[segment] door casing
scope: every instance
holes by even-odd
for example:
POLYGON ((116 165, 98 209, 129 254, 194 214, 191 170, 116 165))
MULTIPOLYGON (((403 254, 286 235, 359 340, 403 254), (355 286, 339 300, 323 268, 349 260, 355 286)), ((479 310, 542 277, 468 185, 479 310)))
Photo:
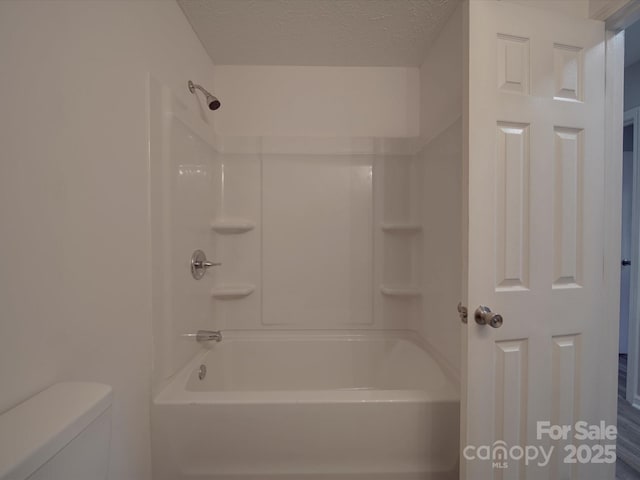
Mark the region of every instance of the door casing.
POLYGON ((638 367, 640 343, 640 328, 638 316, 638 303, 640 299, 638 290, 640 269, 638 263, 640 256, 640 250, 638 246, 640 241, 640 209, 636 206, 640 200, 640 169, 638 165, 639 158, 638 151, 638 136, 640 132, 640 106, 624 112, 623 128, 629 125, 633 126, 633 178, 631 215, 632 219, 631 230, 631 259, 629 311, 629 336, 626 391, 626 400, 637 408, 640 408, 640 396, 638 392, 638 367))

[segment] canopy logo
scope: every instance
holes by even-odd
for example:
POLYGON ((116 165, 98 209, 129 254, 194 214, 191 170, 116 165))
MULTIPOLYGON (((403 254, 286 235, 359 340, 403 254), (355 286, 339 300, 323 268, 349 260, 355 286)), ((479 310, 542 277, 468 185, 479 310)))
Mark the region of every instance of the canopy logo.
POLYGON ((506 442, 499 440, 490 445, 484 445, 476 447, 471 445, 465 447, 463 451, 463 455, 466 460, 480 460, 493 461, 493 468, 508 468, 508 460, 519 461, 523 458, 526 466, 533 462, 537 462, 537 465, 542 467, 548 465, 554 450, 554 446, 547 447, 528 445, 523 447, 518 445, 509 447, 506 442))

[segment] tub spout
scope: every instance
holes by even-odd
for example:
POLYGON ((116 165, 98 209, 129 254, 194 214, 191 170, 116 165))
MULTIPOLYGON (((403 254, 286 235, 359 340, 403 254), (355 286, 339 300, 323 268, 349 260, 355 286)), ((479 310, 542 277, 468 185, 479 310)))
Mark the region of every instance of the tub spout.
POLYGON ((222 335, 220 331, 215 331, 199 330, 196 335, 196 341, 201 343, 206 342, 212 341, 219 342, 222 340, 222 335))
POLYGON ((194 337, 197 342, 200 343, 208 342, 212 341, 219 342, 222 340, 222 335, 220 331, 197 330, 197 333, 185 334, 182 336, 189 337, 194 337))

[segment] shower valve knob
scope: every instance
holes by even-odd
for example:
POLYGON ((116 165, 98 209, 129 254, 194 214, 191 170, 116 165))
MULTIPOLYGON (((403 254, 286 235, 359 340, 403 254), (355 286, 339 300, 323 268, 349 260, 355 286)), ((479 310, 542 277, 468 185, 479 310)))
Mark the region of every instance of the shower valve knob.
POLYGON ((190 264, 191 273, 194 279, 199 280, 203 277, 207 269, 214 266, 218 266, 223 265, 218 262, 214 263, 207 260, 206 255, 202 250, 196 250, 193 254, 191 258, 191 266, 190 264))
POLYGON ((494 328, 498 328, 502 326, 503 322, 503 317, 499 314, 492 312, 490 308, 482 305, 475 310, 474 315, 475 320, 477 324, 482 325, 488 325, 494 328))

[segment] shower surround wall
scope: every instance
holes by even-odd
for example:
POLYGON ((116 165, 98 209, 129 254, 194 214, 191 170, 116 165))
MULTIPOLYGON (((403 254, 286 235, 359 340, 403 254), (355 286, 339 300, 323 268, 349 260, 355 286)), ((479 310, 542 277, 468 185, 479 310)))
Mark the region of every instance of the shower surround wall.
POLYGON ((214 257, 224 264, 217 270, 213 290, 216 327, 224 330, 275 328, 306 329, 351 328, 358 329, 408 329, 419 298, 418 258, 420 229, 417 210, 419 190, 414 185, 420 166, 413 155, 372 153, 373 147, 364 143, 359 151, 349 144, 344 146, 349 153, 337 150, 336 139, 320 140, 304 142, 298 153, 220 154, 224 172, 224 183, 218 216, 218 222, 256 225, 252 230, 237 234, 213 233, 218 249, 214 257), (233 299, 217 293, 238 289, 238 293, 233 299), (313 148, 324 153, 308 153, 313 148))
POLYGON ((215 113, 217 134, 206 128, 159 79, 151 79, 151 121, 153 241, 154 289, 154 392, 195 354, 200 347, 182 335, 199 329, 244 330, 294 329, 313 330, 340 329, 418 329, 420 310, 420 176, 421 166, 417 156, 419 79, 418 68, 315 67, 220 67, 215 76, 216 93, 224 107, 215 113), (192 249, 202 248, 211 260, 223 262, 221 266, 210 269, 200 282, 191 279, 185 266, 192 249), (380 105, 388 107, 384 115, 378 114, 380 105), (247 132, 236 129, 245 124, 247 132))
POLYGON ((278 137, 336 137, 345 139, 355 137, 392 137, 405 138, 419 136, 420 108, 419 98, 420 82, 419 70, 415 68, 387 67, 348 67, 216 65, 214 78, 217 92, 225 96, 224 107, 216 115, 216 132, 223 136, 278 137))
POLYGON ((419 96, 419 73, 417 68, 220 66, 216 70, 216 86, 227 107, 217 119, 225 174, 223 190, 233 197, 225 197, 221 217, 241 219, 257 225, 253 231, 238 235, 219 235, 217 239, 223 263, 218 279, 224 285, 248 285, 256 289, 244 299, 215 299, 216 319, 222 329, 406 329, 417 321, 419 271, 411 263, 417 259, 419 228, 402 228, 418 225, 419 188, 412 184, 420 167, 414 156, 419 125, 419 114, 416 100, 419 96), (255 261, 244 263, 244 272, 234 265, 245 256, 255 261))
MULTIPOLYGON (((436 356, 456 374, 459 364, 459 324, 455 308, 460 297, 461 253, 461 90, 462 20, 460 8, 446 24, 421 68, 371 67, 215 66, 214 84, 224 106, 216 112, 216 133, 208 132, 210 152, 197 162, 211 190, 200 198, 207 212, 189 230, 192 245, 182 253, 173 252, 174 276, 188 288, 172 304, 186 306, 186 310, 174 308, 163 324, 155 327, 156 351, 155 387, 183 366, 199 348, 180 335, 200 328, 229 330, 411 330, 421 335, 436 356), (211 260, 223 262, 197 283, 185 277, 184 261, 195 247, 204 249, 211 260), (200 293, 207 291, 206 299, 186 294, 191 282, 200 293)), ((170 162, 190 162, 185 154, 176 154, 170 162)), ((189 203, 189 197, 174 191, 177 201, 189 203)), ((177 163, 169 168, 177 172, 183 167, 177 163)))

